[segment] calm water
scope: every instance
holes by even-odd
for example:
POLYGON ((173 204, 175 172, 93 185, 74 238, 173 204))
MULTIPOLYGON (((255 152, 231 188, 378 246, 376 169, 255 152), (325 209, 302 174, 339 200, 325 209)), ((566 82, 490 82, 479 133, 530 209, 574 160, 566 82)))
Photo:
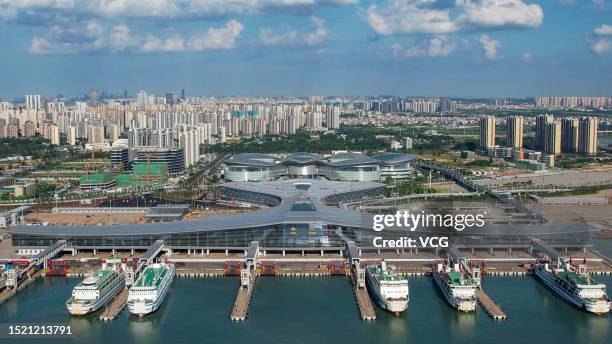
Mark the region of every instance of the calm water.
MULTIPOLYGON (((78 279, 58 277, 39 279, 16 297, 0 306, 0 323, 17 322, 47 322, 51 319, 73 326, 73 343, 261 343, 408 343, 431 342, 435 339, 441 343, 551 343, 607 343, 612 332, 612 316, 595 316, 577 310, 555 296, 532 277, 486 277, 485 287, 510 315, 506 321, 493 321, 481 309, 475 314, 458 314, 445 303, 430 279, 426 277, 412 278, 410 282, 411 298, 408 311, 399 319, 379 310, 377 321, 366 323, 359 319, 348 280, 342 277, 302 278, 265 277, 258 281, 248 318, 244 323, 232 323, 228 317, 238 283, 238 278, 176 279, 171 292, 161 310, 143 320, 130 316, 126 309, 115 321, 106 323, 99 321, 96 315, 80 318, 70 317, 63 306, 78 279)), ((612 277, 598 277, 612 289, 612 277)), ((27 343, 26 339, 16 343, 27 343)), ((38 342, 51 342, 47 339, 38 342)))

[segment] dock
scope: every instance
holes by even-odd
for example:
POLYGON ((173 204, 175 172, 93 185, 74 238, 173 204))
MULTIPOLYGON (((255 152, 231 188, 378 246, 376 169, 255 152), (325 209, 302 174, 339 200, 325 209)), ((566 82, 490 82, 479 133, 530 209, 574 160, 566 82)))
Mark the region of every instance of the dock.
POLYGON ((0 294, 0 304, 3 304, 15 295, 20 291, 24 289, 34 281, 38 277, 42 276, 42 271, 36 271, 35 273, 21 281, 17 287, 18 288, 5 288, 0 294))
POLYGON ((129 289, 125 288, 121 293, 112 300, 111 303, 106 306, 103 312, 99 317, 100 320, 105 321, 110 321, 115 319, 121 312, 127 304, 128 295, 129 293, 129 289))
POLYGON ((358 288, 353 282, 354 293, 358 308, 359 312, 361 318, 368 321, 376 319, 376 315, 374 307, 371 301, 370 297, 366 288, 358 288))
POLYGON ((245 286, 241 285, 238 290, 235 302, 231 311, 230 316, 231 321, 244 321, 247 315, 255 284, 255 273, 253 272, 248 284, 245 286))
POLYGON ((498 304, 496 304, 494 300, 481 288, 477 288, 476 293, 477 299, 479 303, 484 309, 490 317, 496 320, 503 320, 507 318, 507 315, 498 304))

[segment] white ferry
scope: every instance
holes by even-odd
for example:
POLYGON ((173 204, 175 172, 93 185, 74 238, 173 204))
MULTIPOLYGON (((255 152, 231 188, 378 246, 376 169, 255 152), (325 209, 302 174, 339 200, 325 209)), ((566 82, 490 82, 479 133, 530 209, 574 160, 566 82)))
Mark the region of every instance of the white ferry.
POLYGON ((103 269, 88 276, 73 289, 71 298, 66 302, 66 306, 69 312, 74 315, 84 315, 96 311, 121 292, 125 287, 125 277, 115 270, 103 269))
POLYGON ((144 269, 129 291, 128 300, 127 305, 130 313, 141 316, 151 313, 159 309, 165 298, 175 277, 175 269, 174 265, 168 265, 157 263, 148 266, 144 269))
POLYGON ((454 264, 452 267, 446 264, 438 263, 433 272, 433 278, 447 301, 452 307, 460 311, 469 312, 475 311, 477 302, 476 293, 477 284, 474 281, 469 273, 461 270, 459 264, 454 264))
POLYGON ((395 266, 389 265, 383 260, 380 264, 366 266, 366 280, 368 288, 381 308, 385 310, 393 313, 397 316, 407 308, 409 299, 409 287, 408 280, 397 274, 395 266))
POLYGON ((576 267, 569 262, 565 261, 560 261, 553 268, 547 263, 537 264, 534 268, 535 275, 547 286, 568 302, 579 308, 591 313, 600 314, 609 313, 611 304, 610 298, 606 295, 606 285, 597 283, 590 276, 587 271, 586 264, 581 264, 576 267))

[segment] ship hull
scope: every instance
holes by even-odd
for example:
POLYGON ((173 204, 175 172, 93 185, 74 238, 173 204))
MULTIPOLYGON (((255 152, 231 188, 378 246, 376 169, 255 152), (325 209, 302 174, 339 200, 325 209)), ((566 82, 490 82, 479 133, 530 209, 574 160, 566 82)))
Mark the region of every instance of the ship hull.
POLYGON ((535 274, 542 283, 555 292, 559 296, 567 302, 578 308, 594 314, 604 314, 610 311, 610 301, 587 301, 582 299, 578 296, 570 293, 556 284, 554 275, 551 273, 540 268, 536 267, 534 270, 535 274))
POLYGON ((85 305, 77 302, 68 302, 66 306, 69 313, 76 316, 82 316, 96 311, 109 302, 113 298, 119 294, 125 287, 125 278, 120 278, 119 282, 108 292, 93 303, 85 305))
POLYGON ((462 300, 457 298, 453 296, 447 288, 438 271, 433 271, 433 278, 441 292, 450 306, 454 308, 459 311, 466 312, 472 312, 476 310, 476 300, 462 300))
POLYGON ((154 312, 160 308, 164 301, 168 293, 175 276, 175 271, 173 268, 170 272, 170 276, 160 285, 158 292, 157 297, 154 301, 150 300, 136 300, 132 302, 128 302, 128 309, 131 314, 137 315, 141 317, 154 312))
POLYGON ((393 300, 385 299, 381 294, 380 289, 371 274, 368 271, 366 274, 366 286, 374 298, 375 302, 384 310, 392 313, 398 315, 403 312, 407 309, 409 300, 408 298, 400 300, 393 300))

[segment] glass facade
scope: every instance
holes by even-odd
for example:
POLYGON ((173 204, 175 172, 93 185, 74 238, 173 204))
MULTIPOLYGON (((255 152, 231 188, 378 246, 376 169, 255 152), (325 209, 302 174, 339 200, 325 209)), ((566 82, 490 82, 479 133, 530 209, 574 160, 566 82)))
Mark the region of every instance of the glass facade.
POLYGON ((334 231, 338 227, 314 223, 298 223, 294 224, 280 224, 272 226, 220 231, 197 232, 174 234, 145 235, 105 236, 70 235, 62 236, 50 235, 14 234, 12 238, 14 247, 44 247, 52 245, 58 240, 63 239, 69 241, 70 245, 77 248, 87 248, 108 249, 125 247, 126 248, 147 248, 157 240, 162 239, 170 248, 224 247, 231 248, 247 248, 251 241, 259 241, 261 247, 272 248, 298 248, 343 247, 345 243, 334 231))

